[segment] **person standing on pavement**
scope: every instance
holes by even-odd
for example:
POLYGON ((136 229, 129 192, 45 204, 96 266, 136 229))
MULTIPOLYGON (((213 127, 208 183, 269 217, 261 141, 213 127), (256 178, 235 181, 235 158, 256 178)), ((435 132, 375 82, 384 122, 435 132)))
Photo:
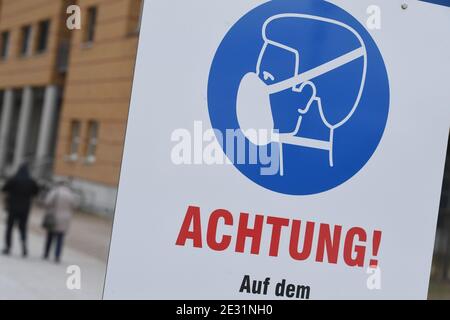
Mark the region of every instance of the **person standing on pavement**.
POLYGON ((45 245, 43 258, 47 260, 49 257, 52 244, 55 243, 55 262, 59 264, 61 257, 64 238, 69 228, 73 213, 78 203, 78 196, 69 188, 68 183, 64 181, 60 181, 53 189, 51 189, 45 200, 48 212, 47 213, 47 223, 44 223, 44 227, 47 231, 47 236, 45 245))
POLYGON ((38 185, 29 173, 28 167, 25 163, 19 169, 15 176, 14 176, 7 181, 2 190, 6 195, 6 208, 8 215, 6 228, 5 247, 2 253, 9 256, 12 244, 12 234, 13 228, 16 224, 19 230, 22 242, 22 254, 24 258, 28 255, 27 244, 27 224, 32 201, 32 198, 37 195, 39 190, 38 185))

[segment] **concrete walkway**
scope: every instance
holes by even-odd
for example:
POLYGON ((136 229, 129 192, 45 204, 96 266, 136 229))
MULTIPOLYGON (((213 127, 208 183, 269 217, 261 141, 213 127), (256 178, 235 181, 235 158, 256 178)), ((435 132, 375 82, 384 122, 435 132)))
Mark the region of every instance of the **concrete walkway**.
MULTIPOLYGON (((110 237, 112 223, 110 219, 102 218, 80 213, 75 215, 68 235, 65 242, 65 247, 63 252, 62 263, 58 265, 51 260, 45 261, 41 259, 45 238, 44 230, 40 227, 44 210, 34 207, 30 216, 28 245, 29 249, 29 257, 25 259, 21 257, 19 237, 18 231, 15 231, 12 253, 10 256, 0 256, 0 299, 101 299, 103 288, 110 237), (66 268, 71 265, 78 265, 81 269, 81 290, 68 290, 66 283, 69 276, 66 268)), ((1 209, 0 214, 0 245, 3 246, 6 214, 1 209)))

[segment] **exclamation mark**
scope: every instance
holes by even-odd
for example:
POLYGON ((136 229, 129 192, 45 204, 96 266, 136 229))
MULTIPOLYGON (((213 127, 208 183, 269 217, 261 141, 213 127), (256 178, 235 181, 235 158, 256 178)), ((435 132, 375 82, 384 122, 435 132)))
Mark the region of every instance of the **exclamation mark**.
POLYGON ((374 259, 378 256, 379 247, 380 245, 382 232, 380 231, 374 231, 373 234, 372 250, 372 254, 373 258, 371 259, 369 264, 371 268, 376 268, 378 265, 378 259, 374 259))

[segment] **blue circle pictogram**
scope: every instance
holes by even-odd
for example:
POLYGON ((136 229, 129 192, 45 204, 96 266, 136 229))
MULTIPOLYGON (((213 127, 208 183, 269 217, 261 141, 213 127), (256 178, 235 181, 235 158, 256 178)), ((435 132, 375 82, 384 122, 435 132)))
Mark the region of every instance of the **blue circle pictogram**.
POLYGON ((351 15, 337 6, 326 1, 308 0, 301 1, 283 0, 273 0, 257 7, 240 19, 227 33, 216 52, 210 71, 208 86, 208 107, 212 127, 221 133, 220 141, 224 152, 238 170, 255 183, 273 191, 293 195, 310 195, 333 189, 351 178, 363 168, 375 152, 382 138, 388 118, 390 97, 389 81, 383 58, 375 42, 365 28, 351 15))

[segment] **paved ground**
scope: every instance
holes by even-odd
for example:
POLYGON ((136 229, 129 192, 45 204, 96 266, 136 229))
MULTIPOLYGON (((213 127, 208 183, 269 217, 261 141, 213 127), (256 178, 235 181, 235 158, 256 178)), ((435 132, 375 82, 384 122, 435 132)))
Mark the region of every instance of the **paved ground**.
MULTIPOLYGON (((429 288, 428 299, 433 300, 450 300, 450 279, 443 280, 442 272, 443 274, 442 264, 438 256, 434 256, 433 263, 431 273, 431 278, 429 288)), ((450 275, 450 270, 449 273, 450 275)))
MULTIPOLYGON (((11 256, 0 256, 0 299, 100 299, 102 295, 112 220, 84 214, 77 214, 74 219, 69 233, 66 240, 66 245, 64 249, 62 263, 58 265, 50 261, 45 261, 41 259, 45 236, 40 226, 42 220, 43 212, 40 208, 33 208, 29 225, 30 229, 28 242, 29 246, 29 256, 26 260, 21 257, 18 232, 15 232, 14 237, 13 251, 11 256), (81 290, 69 290, 65 284, 69 276, 66 272, 69 265, 78 265, 81 269, 81 290)), ((0 209, 0 245, 3 246, 3 242, 5 229, 4 225, 6 214, 0 209)))
POLYGON ((433 300, 450 300, 450 281, 432 280, 430 283, 428 298, 428 299, 433 300))

